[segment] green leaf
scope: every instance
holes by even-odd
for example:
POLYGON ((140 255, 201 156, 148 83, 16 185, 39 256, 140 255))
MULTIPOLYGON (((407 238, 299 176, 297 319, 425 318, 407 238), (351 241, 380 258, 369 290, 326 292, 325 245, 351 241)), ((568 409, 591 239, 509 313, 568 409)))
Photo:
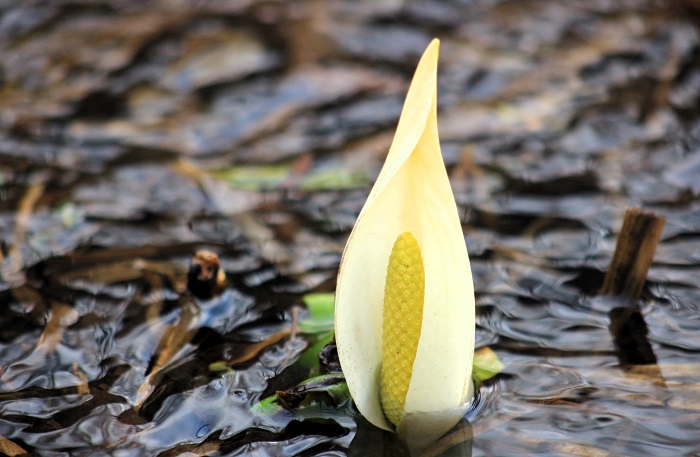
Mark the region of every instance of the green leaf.
POLYGON ((72 228, 84 220, 84 213, 80 207, 70 202, 66 202, 56 209, 55 213, 60 218, 62 222, 64 227, 68 229, 72 228))
POLYGON ((366 174, 363 172, 355 170, 349 170, 341 168, 328 168, 328 169, 312 171, 301 180, 300 187, 301 190, 336 190, 360 188, 368 186, 370 184, 366 174))
POLYGON ((280 412, 284 409, 278 402, 278 397, 276 393, 275 395, 266 398, 253 405, 250 410, 250 412, 256 415, 261 416, 271 416, 280 412))
POLYGON ((302 299, 308 309, 310 314, 308 318, 301 321, 299 327, 303 333, 319 333, 328 331, 334 328, 334 293, 315 293, 305 295, 302 299))
POLYGON ((210 172, 213 176, 222 180, 234 188, 257 191, 276 190, 286 185, 291 185, 301 190, 311 191, 322 190, 337 190, 367 187, 370 183, 365 171, 351 170, 337 167, 315 169, 293 179, 293 163, 258 166, 237 166, 210 172))
POLYGON ((285 410, 297 410, 317 406, 321 404, 328 404, 337 407, 350 398, 349 390, 342 374, 328 374, 311 378, 286 391, 279 391, 274 395, 262 400, 251 408, 251 412, 258 415, 272 415, 285 410))
POLYGON ((234 188, 250 190, 272 190, 280 188, 291 172, 291 165, 271 165, 267 166, 237 166, 214 172, 213 175, 223 180, 229 185, 234 188))
POLYGON ((473 363, 473 371, 472 378, 478 383, 493 378, 503 370, 503 365, 495 352, 488 347, 484 347, 475 351, 473 363))
POLYGON ((307 336, 307 340, 310 340, 310 346, 303 351, 299 358, 294 364, 297 367, 302 367, 309 370, 309 375, 318 374, 320 370, 319 359, 319 354, 325 345, 331 342, 334 337, 334 332, 329 330, 327 334, 315 333, 312 335, 307 336))
POLYGON ((349 392, 343 374, 327 374, 314 377, 304 381, 294 388, 287 392, 289 394, 302 396, 308 398, 310 394, 314 394, 323 393, 328 395, 332 401, 333 405, 338 405, 349 398, 349 392))
POLYGON ((209 370, 213 372, 233 372, 233 371, 230 367, 228 362, 224 361, 217 361, 219 362, 214 362, 209 364, 209 370))

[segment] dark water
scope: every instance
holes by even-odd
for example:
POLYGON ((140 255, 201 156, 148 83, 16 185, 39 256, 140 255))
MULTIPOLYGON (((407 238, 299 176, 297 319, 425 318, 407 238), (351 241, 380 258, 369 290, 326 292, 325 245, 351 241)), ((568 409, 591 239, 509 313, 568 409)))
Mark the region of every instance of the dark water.
POLYGON ((42 455, 405 455, 396 438, 371 427, 345 403, 260 415, 249 409, 262 398, 292 387, 317 369, 318 337, 296 333, 293 323, 306 315, 299 297, 310 291, 332 291, 342 246, 384 158, 416 60, 432 36, 442 38, 439 121, 443 150, 462 215, 477 291, 477 344, 493 348, 505 364, 505 372, 483 386, 473 412, 426 455, 700 456, 700 108, 700 8, 694 1, 450 1, 148 2, 102 1, 0 2, 0 369, 0 434, 30 453, 42 455), (633 324, 634 335, 648 334, 644 354, 621 344, 614 330, 628 307, 617 301, 596 296, 611 258, 626 206, 642 206, 668 218, 633 324), (201 247, 218 252, 229 281, 222 296, 189 302, 183 294, 189 258, 201 247))

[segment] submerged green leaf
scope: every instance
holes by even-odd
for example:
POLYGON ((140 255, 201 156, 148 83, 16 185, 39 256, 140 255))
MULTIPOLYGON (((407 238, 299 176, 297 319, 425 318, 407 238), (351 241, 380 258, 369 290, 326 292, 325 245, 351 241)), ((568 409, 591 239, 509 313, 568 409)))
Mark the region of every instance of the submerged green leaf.
POLYGON ((334 293, 314 293, 305 295, 302 299, 307 307, 310 314, 308 318, 300 322, 300 328, 303 333, 319 333, 328 331, 333 329, 334 319, 334 293))
POLYGON ((277 394, 266 398, 253 405, 250 411, 254 414, 258 416, 271 416, 280 412, 284 409, 279 403, 277 394))
POLYGON ((349 398, 349 393, 343 374, 328 374, 311 378, 304 381, 291 389, 284 391, 277 391, 275 395, 262 400, 251 408, 251 412, 258 415, 273 415, 283 410, 295 410, 321 404, 325 404, 338 407, 349 398))
POLYGON ((325 190, 332 189, 336 190, 360 188, 368 186, 370 183, 368 177, 363 171, 351 170, 340 168, 328 168, 326 169, 313 171, 302 179, 299 187, 303 190, 325 190))
POLYGON ((218 361, 210 364, 209 365, 209 370, 213 372, 233 372, 228 362, 224 361, 218 361))
POLYGON ((84 220, 85 215, 81 208, 77 205, 70 202, 66 202, 57 209, 56 212, 60 218, 62 223, 64 227, 68 229, 72 228, 84 220))
POLYGON ((234 188, 249 190, 272 190, 280 188, 291 172, 291 165, 269 165, 267 166, 237 166, 222 170, 217 171, 212 174, 217 177, 223 180, 229 185, 234 188))
POLYGON ((302 175, 295 175, 293 163, 258 166, 237 166, 212 172, 213 176, 221 179, 233 188, 256 191, 275 190, 285 187, 291 187, 306 191, 327 190, 339 190, 366 187, 370 183, 366 173, 362 171, 327 167, 313 169, 302 175))
POLYGON ((304 350, 294 365, 309 370, 309 375, 316 375, 320 373, 319 354, 324 347, 326 345, 332 341, 334 337, 334 331, 329 331, 325 334, 318 332, 307 332, 312 334, 306 337, 311 345, 304 350))

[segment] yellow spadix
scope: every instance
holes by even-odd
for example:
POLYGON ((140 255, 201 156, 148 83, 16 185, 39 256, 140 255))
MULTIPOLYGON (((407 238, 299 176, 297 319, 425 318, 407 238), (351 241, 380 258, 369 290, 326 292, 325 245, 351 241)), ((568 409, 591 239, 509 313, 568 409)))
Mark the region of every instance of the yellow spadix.
POLYGON ((469 260, 456 205, 440 150, 437 127, 437 68, 439 41, 434 39, 420 60, 406 98, 395 136, 384 165, 351 233, 342 258, 336 290, 335 327, 338 352, 350 392, 361 413, 373 424, 383 429, 438 434, 446 431, 462 418, 473 396, 471 375, 474 349, 474 294, 469 260))

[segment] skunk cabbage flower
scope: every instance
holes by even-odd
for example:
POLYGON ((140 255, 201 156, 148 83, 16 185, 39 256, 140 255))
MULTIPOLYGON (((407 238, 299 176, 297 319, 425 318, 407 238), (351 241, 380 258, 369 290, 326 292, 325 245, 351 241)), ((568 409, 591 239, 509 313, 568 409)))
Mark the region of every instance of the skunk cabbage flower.
POLYGON ((412 434, 416 432, 437 435, 444 433, 462 418, 473 396, 472 365, 474 350, 474 296, 470 265, 456 205, 440 150, 437 127, 437 67, 439 40, 433 40, 420 60, 406 98, 395 136, 384 165, 351 233, 343 254, 337 281, 335 323, 338 353, 351 395, 363 416, 379 428, 412 434))

